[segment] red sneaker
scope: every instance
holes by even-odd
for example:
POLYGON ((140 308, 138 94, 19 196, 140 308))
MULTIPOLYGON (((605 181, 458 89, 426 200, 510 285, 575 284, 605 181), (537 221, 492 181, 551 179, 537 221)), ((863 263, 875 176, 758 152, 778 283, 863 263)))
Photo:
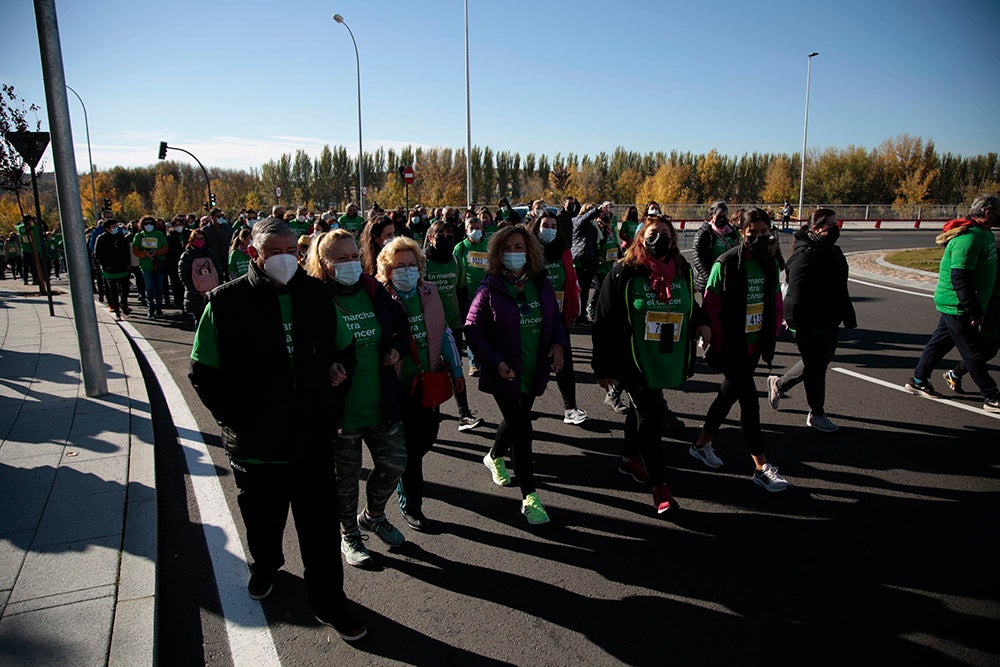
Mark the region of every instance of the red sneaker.
POLYGON ((653 487, 652 493, 654 505, 658 514, 662 514, 672 510, 676 510, 679 506, 677 502, 672 495, 669 487, 666 483, 662 483, 653 487))
POLYGON ((637 482, 645 484, 650 484, 650 479, 642 461, 639 456, 621 459, 617 470, 622 474, 631 476, 637 482))

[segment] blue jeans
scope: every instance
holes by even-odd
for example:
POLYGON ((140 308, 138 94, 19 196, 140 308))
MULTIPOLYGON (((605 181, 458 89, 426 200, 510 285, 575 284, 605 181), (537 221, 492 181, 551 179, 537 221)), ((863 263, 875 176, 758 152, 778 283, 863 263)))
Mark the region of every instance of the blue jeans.
POLYGON ((914 378, 921 381, 927 381, 934 369, 947 353, 953 349, 957 349, 971 377, 985 397, 992 398, 998 394, 998 387, 987 371, 987 363, 988 359, 981 332, 978 328, 971 325, 968 315, 952 315, 942 313, 937 326, 922 353, 914 373, 914 378))
POLYGON ((151 270, 142 269, 141 271, 146 290, 148 305, 149 315, 162 310, 162 298, 164 273, 151 270))
POLYGON ((334 453, 339 503, 339 514, 342 531, 347 533, 358 529, 357 519, 360 475, 362 464, 362 439, 367 446, 375 466, 366 484, 367 508, 372 515, 381 515, 406 466, 407 456, 403 429, 400 423, 381 423, 373 426, 344 431, 338 436, 334 444, 334 453))

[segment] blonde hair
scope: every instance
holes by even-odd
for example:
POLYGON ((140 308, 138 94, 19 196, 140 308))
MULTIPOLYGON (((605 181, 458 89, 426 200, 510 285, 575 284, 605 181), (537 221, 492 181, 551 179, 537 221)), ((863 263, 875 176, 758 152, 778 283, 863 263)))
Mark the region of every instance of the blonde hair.
POLYGON ((526 248, 526 260, 524 276, 528 279, 533 279, 544 272, 544 263, 542 246, 538 238, 522 225, 510 225, 500 229, 491 237, 488 247, 488 260, 486 274, 496 276, 502 276, 505 270, 502 257, 504 244, 510 236, 517 234, 523 236, 526 248))
POLYGON ((377 271, 375 277, 384 284, 389 284, 390 280, 389 274, 397 254, 404 251, 409 251, 413 253, 419 267, 420 279, 424 279, 426 268, 426 259, 419 245, 413 239, 403 236, 397 236, 392 239, 380 252, 377 258, 377 271))
POLYGON ((342 239, 350 239, 354 241, 353 235, 345 229, 338 229, 316 235, 311 244, 304 260, 304 268, 310 276, 323 280, 327 280, 327 273, 322 263, 323 259, 329 255, 334 245, 342 239))

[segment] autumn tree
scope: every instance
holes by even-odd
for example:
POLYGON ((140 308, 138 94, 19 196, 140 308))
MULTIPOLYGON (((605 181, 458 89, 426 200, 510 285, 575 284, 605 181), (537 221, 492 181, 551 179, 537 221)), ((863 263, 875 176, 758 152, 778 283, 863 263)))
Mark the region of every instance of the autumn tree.
POLYGON ((766 171, 764 187, 759 196, 760 201, 764 203, 777 203, 787 201, 793 201, 798 194, 794 193, 790 161, 786 156, 780 156, 770 161, 766 171))

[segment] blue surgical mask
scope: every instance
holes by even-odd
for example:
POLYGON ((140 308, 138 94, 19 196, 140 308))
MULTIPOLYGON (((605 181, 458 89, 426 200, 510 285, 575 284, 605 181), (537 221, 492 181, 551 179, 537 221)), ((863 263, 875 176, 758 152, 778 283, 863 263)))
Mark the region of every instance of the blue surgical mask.
POLYGON ((522 252, 505 252, 502 257, 503 265, 509 270, 514 273, 520 272, 526 264, 526 253, 522 252))
POLYGON ((546 244, 551 243, 556 237, 558 231, 554 228, 541 228, 539 231, 539 237, 542 242, 546 244))
POLYGON ((392 283, 396 290, 401 293, 409 293, 416 287, 420 276, 418 267, 403 267, 394 269, 392 275, 392 283))
POLYGON ((154 228, 154 226, 150 224, 143 225, 143 229, 147 232, 152 232, 154 228))
POLYGON ((482 230, 478 229, 474 229, 467 233, 468 238, 474 243, 480 242, 483 236, 482 230))
POLYGON ((340 284, 349 287, 355 285, 358 281, 362 272, 361 262, 357 260, 342 262, 334 264, 335 270, 334 280, 340 284))

